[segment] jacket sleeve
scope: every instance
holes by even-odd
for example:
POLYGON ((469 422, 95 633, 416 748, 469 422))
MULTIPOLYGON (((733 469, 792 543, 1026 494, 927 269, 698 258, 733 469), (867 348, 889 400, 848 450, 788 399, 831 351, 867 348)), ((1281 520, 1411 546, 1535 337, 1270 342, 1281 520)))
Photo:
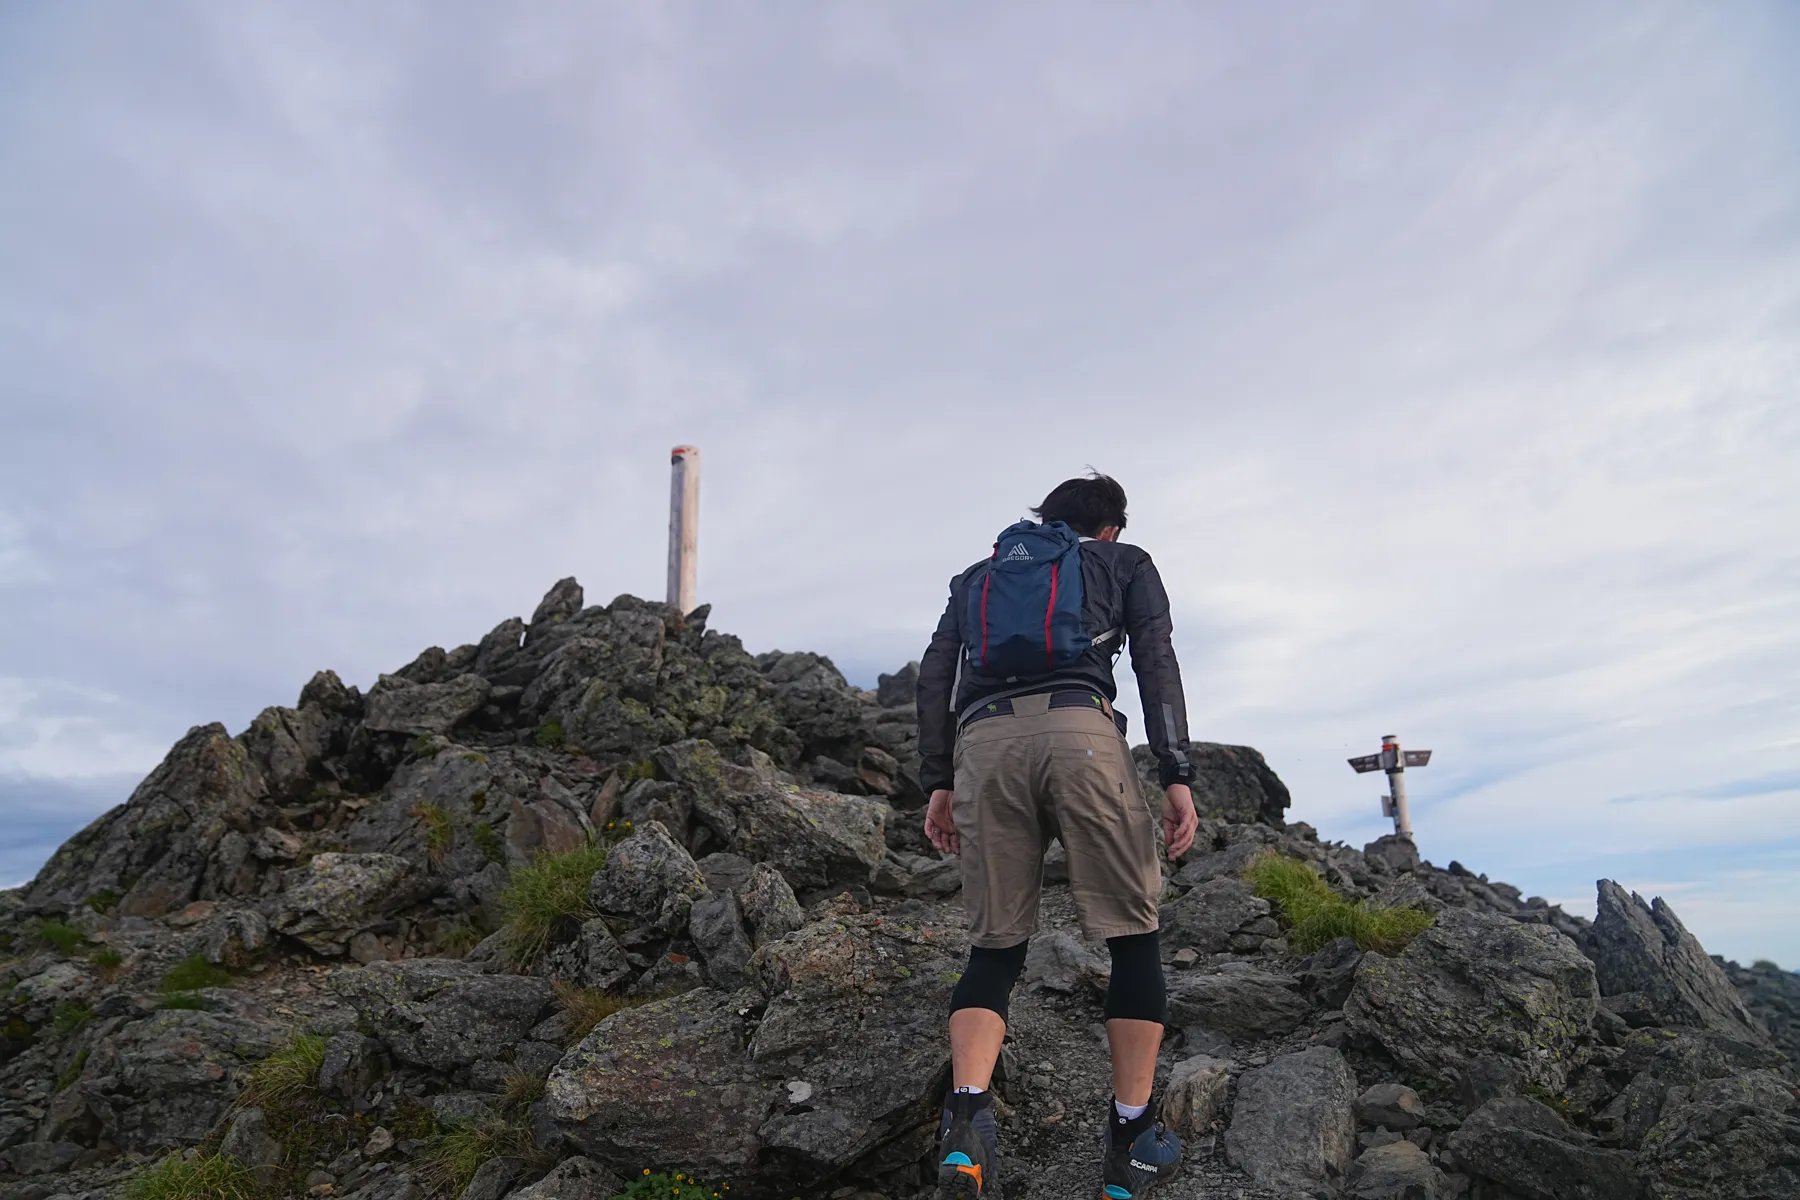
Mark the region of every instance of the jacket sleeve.
POLYGON ((928 794, 936 790, 953 788, 953 765, 956 724, 954 693, 962 644, 956 582, 952 581, 950 599, 920 663, 917 702, 922 787, 928 794))
POLYGON ((1188 734, 1183 687, 1172 640, 1172 622, 1168 597, 1153 561, 1146 555, 1125 590, 1125 623, 1133 669, 1137 679, 1149 744, 1158 762, 1161 785, 1192 782, 1194 771, 1187 751, 1188 734))

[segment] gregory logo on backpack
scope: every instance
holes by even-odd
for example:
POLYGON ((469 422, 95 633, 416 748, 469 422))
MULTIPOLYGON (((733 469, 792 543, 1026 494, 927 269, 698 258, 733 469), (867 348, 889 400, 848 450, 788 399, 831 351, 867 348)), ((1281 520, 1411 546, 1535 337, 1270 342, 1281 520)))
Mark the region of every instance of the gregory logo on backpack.
POLYGON ((980 568, 981 578, 972 582, 965 621, 968 638, 966 655, 969 668, 983 675, 1008 680, 1046 676, 1073 665, 1093 644, 1082 618, 1081 538, 1066 523, 1021 521, 1001 533, 989 562, 980 568))

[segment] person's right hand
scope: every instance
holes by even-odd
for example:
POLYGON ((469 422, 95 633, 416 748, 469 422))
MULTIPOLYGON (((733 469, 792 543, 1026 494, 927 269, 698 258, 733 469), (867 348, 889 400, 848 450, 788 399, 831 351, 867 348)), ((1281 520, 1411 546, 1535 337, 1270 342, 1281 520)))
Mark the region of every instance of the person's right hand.
POLYGON ((1197 833, 1198 819, 1189 787, 1184 784, 1174 784, 1166 787, 1163 820, 1163 828, 1166 852, 1169 859, 1175 861, 1192 846, 1197 833))
POLYGON ((940 789, 932 792, 925 819, 925 832, 932 845, 946 854, 960 854, 960 840, 955 830, 952 812, 954 794, 952 790, 940 789))

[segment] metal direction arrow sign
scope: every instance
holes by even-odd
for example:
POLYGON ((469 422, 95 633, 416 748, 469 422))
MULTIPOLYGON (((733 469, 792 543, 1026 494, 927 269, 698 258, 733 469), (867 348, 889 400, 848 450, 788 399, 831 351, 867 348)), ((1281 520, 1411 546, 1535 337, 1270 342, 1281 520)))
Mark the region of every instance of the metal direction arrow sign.
POLYGON ((1430 763, 1432 750, 1403 750, 1394 735, 1384 735, 1382 749, 1376 754, 1354 757, 1347 760, 1354 771, 1360 774, 1379 770, 1386 772, 1389 778, 1389 795, 1382 797, 1383 815, 1394 819, 1396 834, 1410 840, 1412 836, 1403 777, 1406 768, 1424 767, 1430 763))

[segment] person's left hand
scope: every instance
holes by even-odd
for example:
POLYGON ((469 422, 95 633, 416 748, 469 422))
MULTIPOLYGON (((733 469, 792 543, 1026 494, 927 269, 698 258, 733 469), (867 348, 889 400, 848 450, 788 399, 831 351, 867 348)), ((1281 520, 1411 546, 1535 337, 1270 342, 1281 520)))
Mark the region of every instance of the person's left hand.
POLYGON ((1167 786, 1163 818, 1163 829, 1167 856, 1172 861, 1176 860, 1192 846, 1197 832, 1198 819, 1189 787, 1180 783, 1167 786))

